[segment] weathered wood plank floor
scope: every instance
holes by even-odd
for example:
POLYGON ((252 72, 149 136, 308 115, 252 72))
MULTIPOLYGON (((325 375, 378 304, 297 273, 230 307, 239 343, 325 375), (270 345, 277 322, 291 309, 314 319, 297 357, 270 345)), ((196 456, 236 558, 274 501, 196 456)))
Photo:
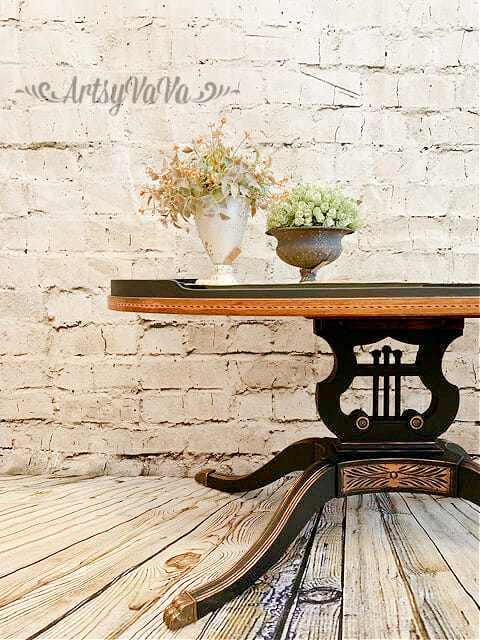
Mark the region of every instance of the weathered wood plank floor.
POLYGON ((221 573, 248 548, 261 531, 292 480, 277 482, 263 489, 232 496, 202 487, 191 479, 144 477, 53 478, 49 477, 0 476, 0 639, 121 639, 250 640, 398 639, 479 639, 479 509, 464 500, 412 494, 373 494, 329 501, 322 514, 310 522, 282 560, 251 589, 213 614, 177 632, 168 631, 162 620, 164 608, 177 592, 221 573))

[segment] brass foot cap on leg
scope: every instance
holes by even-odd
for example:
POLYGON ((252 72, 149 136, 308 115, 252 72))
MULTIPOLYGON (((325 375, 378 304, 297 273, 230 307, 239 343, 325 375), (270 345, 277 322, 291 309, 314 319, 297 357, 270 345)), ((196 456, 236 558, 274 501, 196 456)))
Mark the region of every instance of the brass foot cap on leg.
POLYGON ((198 483, 208 487, 208 478, 209 474, 213 472, 215 470, 211 468, 207 468, 209 469, 204 469, 200 471, 195 475, 195 479, 198 483))
POLYGON ((196 600, 186 591, 176 596, 164 611, 164 621, 170 630, 177 630, 197 620, 196 600))

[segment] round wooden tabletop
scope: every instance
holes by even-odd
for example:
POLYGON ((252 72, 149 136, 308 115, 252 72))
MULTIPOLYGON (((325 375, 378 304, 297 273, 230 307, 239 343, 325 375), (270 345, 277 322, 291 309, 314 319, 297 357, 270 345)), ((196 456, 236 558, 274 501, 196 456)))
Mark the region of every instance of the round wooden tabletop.
POLYGON ((254 285, 243 285, 227 287, 196 287, 191 281, 165 280, 148 281, 142 280, 112 280, 112 294, 108 299, 108 308, 114 310, 141 313, 248 316, 358 317, 480 317, 480 285, 382 284, 254 285))

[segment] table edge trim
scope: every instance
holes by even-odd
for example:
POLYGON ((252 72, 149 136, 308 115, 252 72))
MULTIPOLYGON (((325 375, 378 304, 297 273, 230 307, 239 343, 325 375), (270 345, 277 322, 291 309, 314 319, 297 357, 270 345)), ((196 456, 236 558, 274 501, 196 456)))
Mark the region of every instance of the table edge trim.
POLYGON ((293 316, 324 317, 363 317, 376 316, 405 317, 447 316, 468 317, 480 317, 480 297, 474 296, 451 297, 353 298, 274 298, 270 299, 248 298, 201 298, 157 298, 108 296, 108 306, 110 310, 141 313, 184 314, 201 315, 293 316))

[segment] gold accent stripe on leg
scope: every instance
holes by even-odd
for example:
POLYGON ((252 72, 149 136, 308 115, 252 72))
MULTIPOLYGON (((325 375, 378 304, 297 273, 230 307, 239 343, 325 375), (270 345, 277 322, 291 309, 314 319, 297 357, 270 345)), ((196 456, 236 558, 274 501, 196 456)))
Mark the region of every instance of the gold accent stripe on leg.
POLYGON ((216 586, 210 589, 205 592, 201 592, 202 586, 197 590, 202 593, 197 595, 197 602, 202 601, 227 588, 246 573, 264 553, 273 542, 300 501, 307 492, 317 481, 331 465, 323 465, 320 469, 316 470, 306 482, 303 476, 293 485, 282 501, 279 510, 286 504, 288 505, 282 516, 270 532, 266 529, 267 535, 261 544, 252 555, 248 562, 237 569, 234 566, 216 586), (292 499, 291 494, 295 493, 299 486, 302 487, 292 499))

